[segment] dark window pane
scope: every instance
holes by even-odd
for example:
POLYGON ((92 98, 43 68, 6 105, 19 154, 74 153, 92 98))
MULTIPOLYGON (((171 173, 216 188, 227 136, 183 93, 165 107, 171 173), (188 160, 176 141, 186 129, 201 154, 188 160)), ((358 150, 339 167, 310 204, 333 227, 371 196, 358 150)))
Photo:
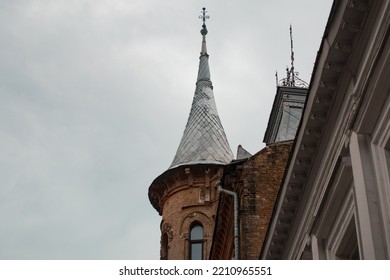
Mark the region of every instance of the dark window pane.
POLYGON ((191 244, 191 259, 194 260, 202 260, 202 243, 195 243, 191 244))
POLYGON ((191 228, 191 237, 190 235, 191 240, 199 240, 203 239, 203 227, 201 225, 197 224, 195 225, 191 228))

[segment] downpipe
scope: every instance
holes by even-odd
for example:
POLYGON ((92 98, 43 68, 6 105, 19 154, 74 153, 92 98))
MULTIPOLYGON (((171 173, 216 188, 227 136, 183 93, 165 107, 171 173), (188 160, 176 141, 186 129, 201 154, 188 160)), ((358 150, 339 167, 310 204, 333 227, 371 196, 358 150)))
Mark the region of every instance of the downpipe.
POLYGON ((238 216, 238 196, 236 192, 222 188, 222 183, 219 181, 217 184, 217 188, 218 192, 222 192, 227 194, 228 195, 233 196, 233 200, 234 204, 233 203, 234 213, 234 242, 235 254, 234 259, 239 261, 240 257, 239 240, 239 235, 238 216))

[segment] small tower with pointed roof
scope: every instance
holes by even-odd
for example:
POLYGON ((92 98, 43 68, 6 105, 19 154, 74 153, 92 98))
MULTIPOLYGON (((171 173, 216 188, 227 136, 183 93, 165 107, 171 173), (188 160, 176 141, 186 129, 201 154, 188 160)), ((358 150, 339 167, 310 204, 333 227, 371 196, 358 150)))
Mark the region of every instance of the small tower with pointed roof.
POLYGON ((162 217, 161 226, 161 240, 160 259, 208 259, 215 222, 215 216, 218 204, 218 197, 216 185, 222 176, 224 166, 234 159, 218 114, 213 92, 213 87, 210 79, 209 58, 206 45, 206 36, 208 32, 205 21, 209 18, 204 7, 200 17, 203 22, 201 31, 202 41, 198 73, 195 92, 188 120, 179 146, 170 167, 153 181, 149 188, 149 198, 152 205, 162 217))

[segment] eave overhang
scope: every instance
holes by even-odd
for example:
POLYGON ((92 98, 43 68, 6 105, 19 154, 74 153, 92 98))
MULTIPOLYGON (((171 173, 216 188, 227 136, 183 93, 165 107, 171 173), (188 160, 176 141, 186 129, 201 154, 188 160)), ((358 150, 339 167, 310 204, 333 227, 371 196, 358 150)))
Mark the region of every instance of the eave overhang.
POLYGON ((371 1, 349 1, 335 0, 333 4, 325 31, 315 63, 303 114, 295 141, 276 202, 274 208, 273 215, 262 250, 260 254, 260 259, 285 259, 289 257, 286 253, 286 248, 292 239, 291 231, 294 227, 303 194, 313 187, 308 185, 307 181, 318 153, 319 147, 324 144, 322 136, 327 127, 329 118, 336 99, 342 98, 346 86, 343 82, 343 77, 349 77, 348 69, 351 62, 350 56, 354 51, 354 46, 359 38, 362 27, 371 1))
POLYGON ((176 175, 177 174, 185 174, 187 170, 194 168, 198 168, 200 167, 205 170, 209 168, 211 169, 221 167, 227 165, 222 163, 213 161, 200 161, 196 163, 178 165, 167 170, 161 174, 156 178, 154 180, 149 187, 148 195, 150 202, 160 215, 162 215, 161 203, 165 194, 170 190, 171 186, 176 175))

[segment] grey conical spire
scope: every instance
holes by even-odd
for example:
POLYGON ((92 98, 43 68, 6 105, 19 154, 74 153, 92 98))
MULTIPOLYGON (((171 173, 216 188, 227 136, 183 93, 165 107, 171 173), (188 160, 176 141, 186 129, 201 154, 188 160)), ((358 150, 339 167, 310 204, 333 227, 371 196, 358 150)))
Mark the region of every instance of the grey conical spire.
POLYGON ((170 167, 171 168, 181 165, 185 165, 202 163, 225 164, 232 161, 233 155, 218 114, 214 98, 212 83, 210 79, 210 72, 208 62, 209 57, 207 53, 206 42, 207 29, 205 24, 206 14, 205 8, 203 8, 203 24, 201 32, 203 38, 202 43, 200 58, 199 68, 195 92, 189 117, 179 146, 173 161, 170 167))

